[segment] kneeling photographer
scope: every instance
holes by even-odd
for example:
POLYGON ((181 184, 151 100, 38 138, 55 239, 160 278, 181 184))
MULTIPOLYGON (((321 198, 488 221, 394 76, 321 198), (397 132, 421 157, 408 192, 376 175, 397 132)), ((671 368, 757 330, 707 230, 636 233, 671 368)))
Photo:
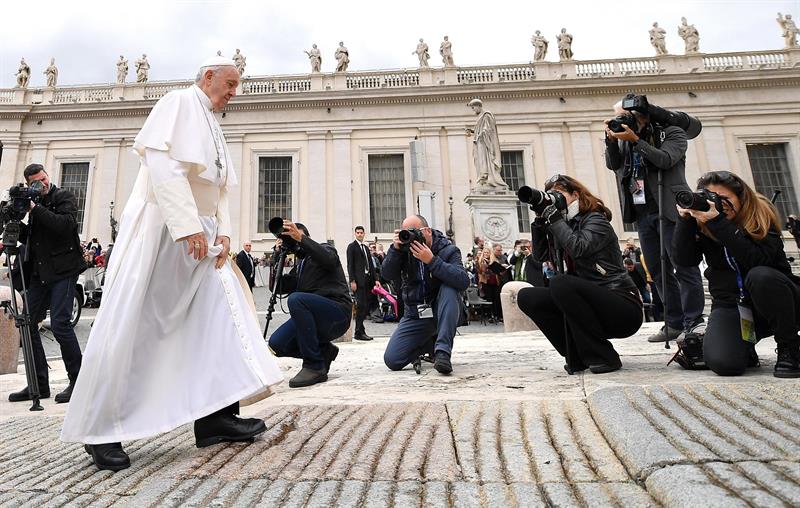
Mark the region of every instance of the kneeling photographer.
POLYGON ((680 265, 696 266, 704 256, 708 267, 705 271, 712 300, 711 311, 702 346, 703 356, 706 366, 719 375, 742 375, 746 368, 760 365, 754 347, 758 339, 774 334, 777 345, 777 361, 774 368, 775 378, 800 378, 800 341, 797 336, 800 313, 800 279, 793 275, 784 251, 777 211, 768 199, 751 188, 738 176, 728 171, 713 171, 703 175, 698 181, 698 193, 683 192, 676 195, 677 209, 681 217, 673 238, 675 262, 680 265))
POLYGON ((352 302, 342 266, 335 248, 327 243, 318 243, 311 239, 307 229, 304 225, 286 220, 280 223, 280 219, 272 219, 268 228, 283 240, 280 248, 295 252, 297 261, 291 272, 278 283, 283 293, 289 293, 287 304, 291 318, 277 329, 269 339, 269 346, 277 356, 300 358, 304 361, 301 371, 288 382, 291 388, 308 386, 327 381, 330 365, 338 356, 338 348, 331 342, 345 333, 349 326, 352 313, 352 302))
POLYGON ((623 265, 617 237, 610 223, 611 211, 581 183, 569 176, 556 175, 547 181, 543 192, 523 186, 518 193, 520 200, 531 205, 537 216, 532 225, 532 238, 537 251, 533 254, 543 263, 549 286, 520 289, 517 300, 519 308, 534 321, 560 354, 567 360, 565 368, 569 374, 587 369, 597 374, 615 371, 621 368, 621 359, 608 339, 629 337, 638 331, 643 321, 642 303, 637 289, 623 265), (566 264, 565 270, 558 266, 566 264))
MULTIPOLYGON (((41 164, 31 164, 24 169, 24 176, 30 188, 39 188, 39 199, 31 201, 27 225, 22 225, 19 241, 25 245, 25 261, 23 265, 27 290, 27 311, 31 319, 30 332, 36 373, 41 399, 50 397, 48 365, 38 328, 38 323, 49 309, 53 335, 59 344, 69 381, 68 387, 54 397, 57 403, 69 402, 82 363, 82 353, 71 323, 75 287, 79 273, 85 268, 77 230, 77 204, 75 196, 70 191, 58 188, 49 182, 49 176, 41 164)), ((31 400, 29 388, 25 386, 22 390, 9 394, 9 401, 16 402, 31 400)))
POLYGON ((430 228, 425 218, 419 215, 411 215, 403 221, 402 230, 395 230, 394 241, 390 247, 382 265, 382 274, 389 280, 402 280, 401 291, 405 312, 387 346, 384 356, 385 365, 392 370, 400 370, 417 359, 421 354, 433 352, 435 369, 442 374, 452 373, 451 355, 454 337, 462 315, 461 297, 459 292, 466 290, 469 285, 469 278, 462 264, 460 250, 439 231, 430 228))

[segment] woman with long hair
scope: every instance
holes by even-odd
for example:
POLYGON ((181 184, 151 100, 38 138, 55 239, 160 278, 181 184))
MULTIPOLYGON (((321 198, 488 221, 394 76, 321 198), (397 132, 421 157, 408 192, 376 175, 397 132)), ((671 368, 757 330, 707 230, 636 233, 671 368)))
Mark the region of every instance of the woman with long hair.
POLYGON ((738 176, 729 171, 714 171, 704 174, 698 181, 697 188, 708 199, 709 209, 705 211, 677 208, 681 218, 674 233, 673 246, 676 263, 686 266, 697 266, 704 256, 708 267, 705 271, 712 300, 711 311, 703 342, 705 364, 718 375, 741 375, 746 368, 760 365, 754 347, 758 339, 774 334, 777 345, 777 361, 774 368, 774 376, 784 378, 800 378, 800 342, 797 335, 800 312, 800 279, 793 275, 784 251, 777 210, 766 197, 756 192, 738 176))
POLYGON ((612 215, 609 209, 582 184, 570 176, 556 175, 546 181, 545 190, 558 192, 567 206, 563 211, 553 204, 541 210, 536 210, 537 216, 532 225, 534 256, 547 267, 548 287, 523 288, 518 294, 518 305, 538 326, 559 353, 567 359, 566 370, 571 373, 587 369, 597 374, 615 371, 621 368, 621 361, 609 339, 629 337, 638 331, 643 321, 642 303, 635 285, 623 265, 618 239, 610 223, 612 215), (552 268, 563 261, 566 266, 564 273, 556 274, 552 268))

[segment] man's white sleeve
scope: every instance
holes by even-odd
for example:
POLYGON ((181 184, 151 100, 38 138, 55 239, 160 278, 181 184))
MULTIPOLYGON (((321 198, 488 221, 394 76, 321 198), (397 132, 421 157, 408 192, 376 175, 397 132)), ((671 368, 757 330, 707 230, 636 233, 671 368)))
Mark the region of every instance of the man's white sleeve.
POLYGON ((230 227, 231 229, 231 222, 230 218, 228 194, 227 186, 223 186, 220 190, 220 194, 216 212, 217 226, 217 236, 225 236, 230 238, 231 234, 230 227))
POLYGON ((196 205, 187 176, 191 168, 190 164, 181 162, 171 158, 168 152, 147 148, 145 152, 145 163, 149 170, 157 203, 162 212, 166 224, 172 238, 175 241, 190 235, 203 232, 203 228, 200 222, 196 205))

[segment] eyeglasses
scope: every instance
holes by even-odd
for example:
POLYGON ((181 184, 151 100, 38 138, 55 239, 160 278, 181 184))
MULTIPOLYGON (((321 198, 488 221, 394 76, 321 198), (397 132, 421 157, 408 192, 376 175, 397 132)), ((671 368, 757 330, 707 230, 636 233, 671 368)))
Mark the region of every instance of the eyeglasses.
POLYGON ((549 178, 545 182, 545 190, 548 190, 554 186, 557 185, 567 192, 572 192, 572 186, 567 176, 559 174, 555 174, 549 178))

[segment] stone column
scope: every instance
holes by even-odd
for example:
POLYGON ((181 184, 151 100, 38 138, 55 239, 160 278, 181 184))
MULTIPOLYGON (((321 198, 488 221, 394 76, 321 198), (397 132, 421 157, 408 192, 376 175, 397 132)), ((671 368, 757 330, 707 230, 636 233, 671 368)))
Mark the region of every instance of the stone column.
MULTIPOLYGON (((702 137, 706 158, 708 165, 709 171, 724 170, 731 170, 731 163, 728 156, 724 130, 722 125, 723 117, 715 117, 707 118, 705 117, 701 119, 703 124, 702 137)), ((693 140, 688 142, 690 143, 697 141, 693 140)))
POLYGON ((30 163, 38 163, 44 165, 46 169, 51 176, 54 176, 54 172, 59 178, 55 185, 60 185, 60 168, 52 168, 48 167, 47 154, 49 143, 49 141, 35 141, 31 143, 30 156, 30 163))
POLYGON ((567 174, 566 168, 564 148, 562 136, 562 123, 548 123, 540 124, 544 151, 545 173, 545 179, 555 174, 567 174))
POLYGON ((245 236, 249 241, 254 232, 250 230, 251 221, 247 220, 242 223, 241 217, 252 217, 250 207, 253 189, 257 187, 257 182, 251 182, 251 176, 253 172, 244 170, 243 144, 244 134, 225 134, 226 143, 231 160, 239 182, 239 186, 232 188, 234 195, 229 196, 229 207, 231 223, 231 236, 230 240, 231 250, 237 250, 245 236), (235 195, 238 191, 238 200, 235 195))
MULTIPOLYGON (((92 182, 92 188, 87 190, 91 193, 91 213, 88 209, 85 214, 86 222, 84 229, 90 237, 101 239, 101 243, 106 244, 111 241, 110 212, 110 202, 115 200, 120 160, 120 149, 122 145, 122 138, 105 138, 103 142, 103 149, 99 165, 95 166, 92 182)), ((118 221, 122 210, 115 204, 115 214, 118 221)))
POLYGON ((352 237, 353 219, 353 202, 355 197, 352 188, 352 178, 351 137, 352 129, 332 131, 333 172, 332 185, 333 194, 336 204, 336 212, 333 218, 333 238, 341 260, 346 261, 346 248, 352 237))
POLYGON ((446 199, 443 195, 444 188, 442 164, 441 145, 439 134, 441 130, 440 127, 419 127, 420 137, 425 146, 425 179, 426 183, 425 188, 436 193, 436 198, 433 200, 434 212, 433 222, 429 225, 434 228, 444 232, 447 228, 446 222, 449 211, 446 212, 443 205, 446 199))
MULTIPOLYGON (((326 158, 326 137, 327 131, 323 130, 307 131, 308 141, 308 155, 304 173, 305 175, 304 188, 300 193, 308 202, 303 205, 304 215, 301 219, 306 223, 312 236, 320 241, 327 239, 329 234, 328 219, 328 198, 327 194, 328 184, 326 158)), ((340 201, 336 200, 337 208, 340 201)), ((332 210, 334 213, 338 210, 332 210)))
POLYGON ((121 172, 116 190, 115 209, 115 218, 119 221, 125 206, 130 196, 135 184, 140 168, 140 158, 132 149, 133 143, 133 139, 126 139, 124 143, 122 153, 120 157, 121 172))
POLYGON ((592 143, 590 128, 590 122, 572 122, 568 124, 572 148, 572 156, 574 164, 575 173, 575 177, 586 186, 594 193, 598 193, 599 189, 596 166, 592 143))
POLYGON ((455 236, 456 243, 462 248, 467 248, 471 246, 474 235, 470 210, 468 205, 464 203, 465 196, 469 195, 472 182, 472 178, 470 174, 468 158, 469 157, 468 146, 471 142, 463 129, 458 127, 447 130, 446 137, 447 156, 450 176, 450 192, 454 199, 453 211, 455 236))
POLYGON ((13 185, 17 183, 17 168, 19 156, 20 143, 19 140, 11 140, 3 139, 3 152, 2 161, 0 161, 0 189, 8 189, 13 185))

